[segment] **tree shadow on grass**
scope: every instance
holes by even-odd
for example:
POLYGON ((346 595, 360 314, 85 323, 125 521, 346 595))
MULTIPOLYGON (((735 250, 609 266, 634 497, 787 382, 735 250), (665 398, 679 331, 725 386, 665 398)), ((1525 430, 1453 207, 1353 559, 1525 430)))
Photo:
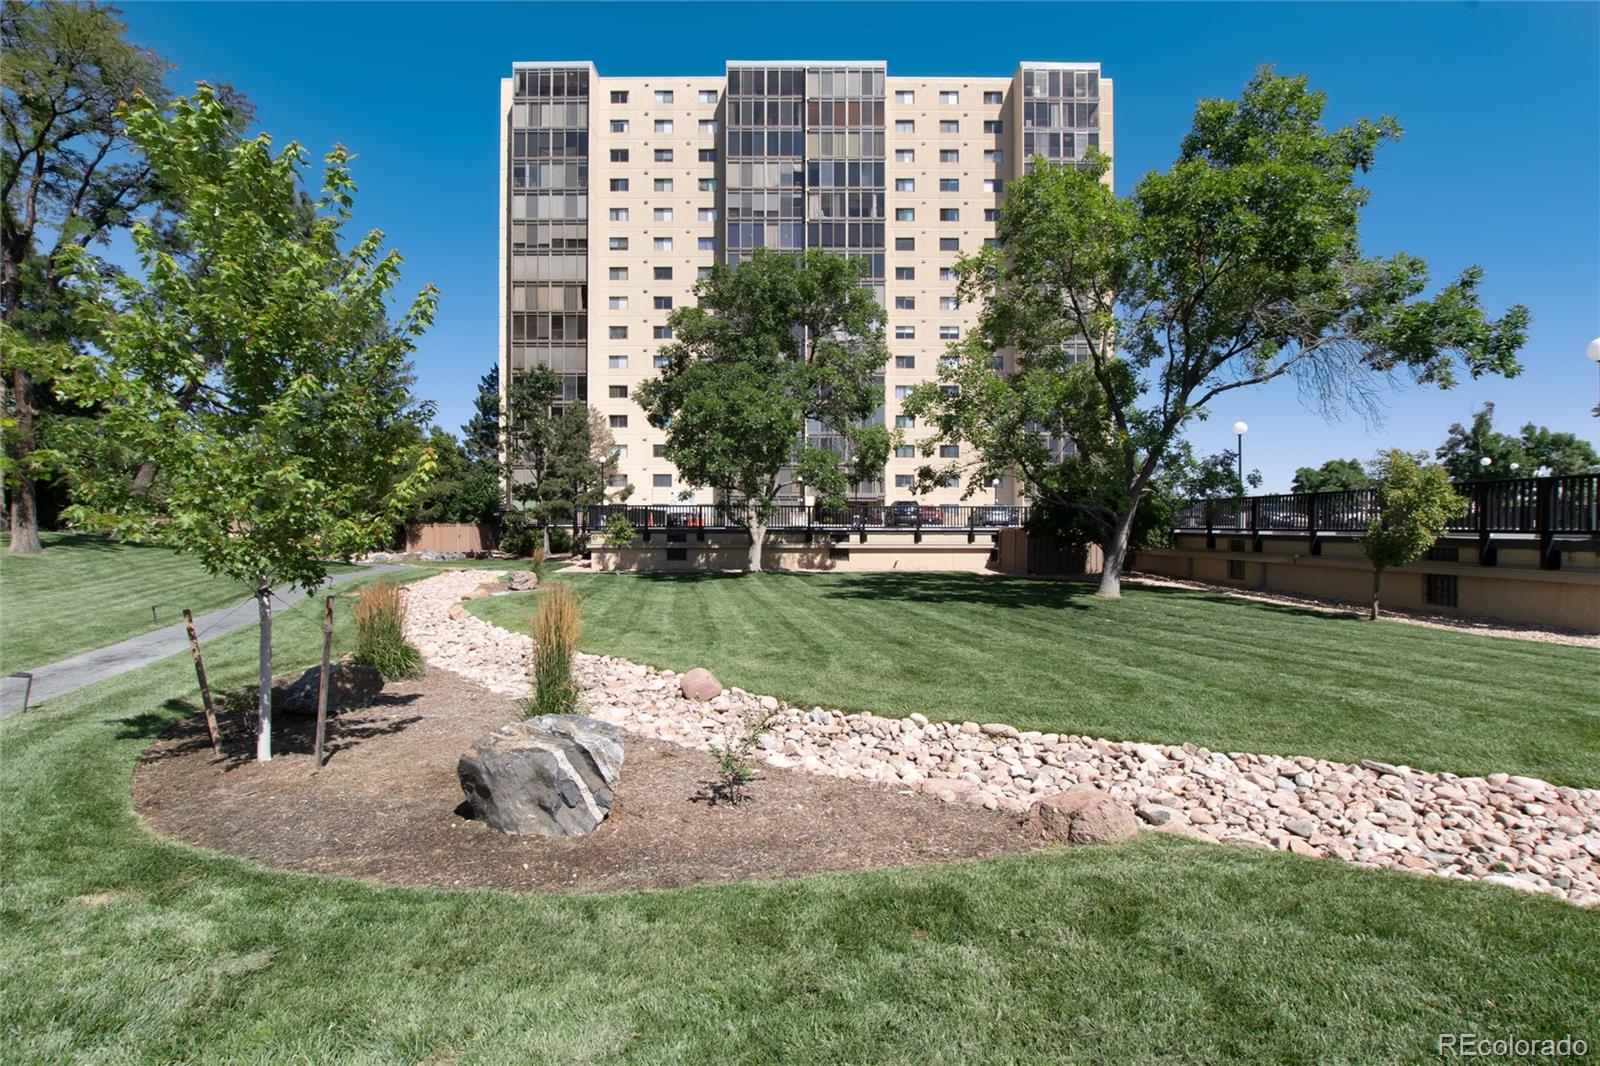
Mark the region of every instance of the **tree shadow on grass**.
POLYGON ((854 599, 895 601, 923 604, 967 604, 991 607, 1090 610, 1094 586, 1086 581, 1034 581, 1025 579, 954 572, 908 572, 884 571, 853 574, 821 591, 822 599, 854 599))

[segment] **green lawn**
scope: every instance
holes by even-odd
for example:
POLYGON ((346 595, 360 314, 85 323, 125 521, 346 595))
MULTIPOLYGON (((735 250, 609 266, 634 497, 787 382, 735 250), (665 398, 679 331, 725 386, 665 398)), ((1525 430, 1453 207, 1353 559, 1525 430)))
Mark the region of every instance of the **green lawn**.
POLYGON ((207 574, 194 559, 159 547, 119 544, 97 536, 66 533, 42 533, 46 550, 38 556, 13 556, 3 550, 10 538, 0 536, 0 671, 7 672, 37 666, 177 622, 186 607, 197 615, 247 599, 251 590, 230 579, 207 574))
MULTIPOLYGON (((1095 600, 1088 585, 961 574, 880 574, 842 575, 572 574, 584 600, 583 649, 679 670, 705 665, 725 683, 801 703, 957 720, 1003 721, 1021 728, 1170 743, 1193 742, 1218 750, 1310 755, 1351 761, 1369 758, 1465 774, 1522 773, 1564 784, 1600 786, 1600 652, 1344 617, 1187 590, 1128 589, 1120 601, 1095 600)), ((521 631, 533 593, 473 601, 469 610, 521 631)))
MULTIPOLYGON (((1315 1063, 1434 1062, 1437 1032, 1600 1037, 1600 914, 1508 891, 1164 838, 936 868, 656 893, 574 898, 388 888, 276 871, 153 838, 132 812, 127 787, 139 752, 194 699, 191 666, 182 655, 0 721, 0 845, 5 855, 0 913, 0 1033, 6 1062, 639 1062, 1160 1062, 1315 1063)), ((691 585, 608 579, 589 588, 591 629, 604 637, 625 601, 699 625, 679 637, 698 646, 722 630, 691 585)), ((278 671, 315 661, 320 631, 315 604, 300 604, 277 615, 278 671)), ((219 690, 250 681, 256 636, 245 629, 208 644, 208 667, 219 690)), ((782 597, 815 596, 779 580, 739 586, 778 615, 782 597)), ((339 599, 341 646, 350 637, 349 599, 339 599)), ((916 601, 902 605, 910 624, 925 619, 916 601)), ((836 623, 858 632, 852 611, 836 623)), ((642 632, 665 620, 641 615, 642 632)), ((804 647, 805 625, 788 634, 804 647)))

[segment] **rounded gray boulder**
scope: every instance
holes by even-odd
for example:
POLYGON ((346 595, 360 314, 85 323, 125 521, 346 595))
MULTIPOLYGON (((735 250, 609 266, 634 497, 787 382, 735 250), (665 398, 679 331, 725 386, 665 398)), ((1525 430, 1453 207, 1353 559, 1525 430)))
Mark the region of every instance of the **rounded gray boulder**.
POLYGON ((620 732, 611 724, 585 716, 541 716, 508 724, 482 739, 458 760, 458 776, 467 801, 477 817, 498 831, 513 835, 579 836, 593 832, 609 815, 624 756, 620 732))

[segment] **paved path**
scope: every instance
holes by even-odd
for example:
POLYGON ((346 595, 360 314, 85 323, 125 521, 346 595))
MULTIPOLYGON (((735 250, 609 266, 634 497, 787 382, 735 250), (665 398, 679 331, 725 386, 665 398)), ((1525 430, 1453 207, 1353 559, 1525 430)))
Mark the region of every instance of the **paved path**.
MULTIPOLYGON (((186 626, 181 622, 30 670, 33 685, 28 696, 28 707, 188 650, 186 626)), ((233 606, 212 611, 195 619, 196 630, 202 642, 257 623, 254 597, 233 606)), ((7 677, 0 695, 0 718, 21 709, 26 683, 21 678, 7 677)), ((401 568, 383 563, 332 575, 324 582, 325 587, 401 568)), ((290 606, 300 598, 289 585, 273 590, 274 599, 282 606, 290 606)))

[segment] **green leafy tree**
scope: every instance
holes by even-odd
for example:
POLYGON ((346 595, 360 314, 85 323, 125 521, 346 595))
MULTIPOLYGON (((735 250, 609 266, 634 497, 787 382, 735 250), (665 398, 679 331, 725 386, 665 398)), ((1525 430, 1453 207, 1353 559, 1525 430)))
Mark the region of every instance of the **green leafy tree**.
POLYGON ((575 520, 580 509, 595 506, 606 501, 608 479, 617 470, 616 444, 603 415, 593 408, 572 406, 566 409, 556 418, 553 428, 549 468, 539 490, 539 501, 545 517, 550 523, 560 519, 575 520))
POLYGON ((540 526, 544 552, 549 555, 549 522, 553 509, 541 494, 551 466, 556 425, 560 412, 556 406, 562 394, 561 380, 549 367, 536 366, 513 375, 507 391, 501 429, 503 448, 502 482, 515 509, 525 518, 531 518, 540 526))
POLYGON ((1323 462, 1319 467, 1300 467, 1295 472, 1291 490, 1296 493, 1330 492, 1358 490, 1370 487, 1370 481, 1360 461, 1355 459, 1334 459, 1323 462))
POLYGON ((481 377, 475 398, 472 417, 461 428, 462 444, 470 461, 488 464, 498 470, 499 458, 501 415, 500 375, 498 363, 491 365, 489 372, 481 377))
POLYGON ((1385 569, 1409 564, 1424 555, 1444 531, 1449 520, 1466 513, 1468 502, 1456 491, 1442 466, 1423 466, 1417 458, 1397 449, 1382 453, 1372 464, 1371 480, 1377 491, 1377 514, 1369 524, 1360 544, 1374 569, 1369 619, 1378 619, 1382 573, 1385 569))
MULTIPOLYGON (((124 39, 125 29, 112 8, 78 3, 23 3, 7 0, 0 12, 0 119, 0 186, 4 196, 0 219, 0 376, 4 410, 4 483, 9 492, 10 551, 19 555, 39 552, 39 484, 51 477, 53 453, 40 440, 50 421, 61 413, 52 383, 58 367, 82 349, 86 337, 67 290, 69 249, 85 250, 103 244, 139 210, 162 197, 152 167, 130 146, 116 108, 139 94, 160 98, 167 64, 124 39)), ((107 265, 95 258, 91 264, 106 273, 107 265)))
POLYGON ((1491 320, 1477 298, 1482 271, 1472 267, 1425 299, 1427 264, 1414 256, 1366 257, 1360 251, 1359 218, 1369 194, 1355 179, 1372 166, 1379 146, 1401 132, 1389 117, 1327 131, 1321 123, 1326 100, 1301 78, 1279 77, 1263 69, 1236 100, 1202 100, 1172 168, 1144 176, 1128 197, 1117 197, 1106 180, 1109 160, 1093 152, 1083 167, 1054 167, 1039 159, 1029 174, 1009 184, 996 246, 958 262, 960 299, 982 304, 977 330, 953 348, 939 385, 925 384, 914 397, 944 441, 977 443, 987 470, 1015 469, 1034 498, 1081 510, 1098 531, 1105 558, 1099 595, 1120 595, 1120 577, 1141 504, 1155 482, 1172 476, 1174 443, 1219 397, 1291 375, 1325 408, 1370 400, 1373 376, 1405 371, 1417 382, 1449 387, 1459 373, 1515 375, 1529 314, 1520 305, 1491 320), (1062 462, 1085 467, 1063 484, 1107 483, 1081 500, 1059 494, 1049 474, 1062 462), (1029 436, 1058 433, 1078 446, 1042 449, 1029 436), (997 354, 1016 363, 1008 377, 992 366, 997 354), (1088 404, 1089 415, 1064 409, 1088 404))
POLYGON ((814 489, 824 503, 841 504, 850 484, 880 476, 891 441, 885 426, 868 424, 883 401, 882 370, 887 360, 883 309, 862 282, 861 264, 816 249, 797 254, 760 250, 736 266, 718 265, 696 284, 697 305, 680 307, 669 318, 676 341, 660 349, 668 360, 661 376, 645 383, 636 394, 652 425, 666 430, 666 455, 689 485, 712 488, 750 535, 749 570, 760 570, 766 532, 780 491, 802 484, 814 489), (807 422, 826 427, 827 433, 807 440, 807 422))
POLYGON ((1523 425, 1520 435, 1516 437, 1494 430, 1494 403, 1485 403, 1473 416, 1470 424, 1455 423, 1450 426, 1445 440, 1434 453, 1454 481, 1467 481, 1532 475, 1543 466, 1556 476, 1590 472, 1600 467, 1600 457, 1589 443, 1573 433, 1558 432, 1530 423, 1523 425), (1487 467, 1482 464, 1483 457, 1492 460, 1487 467))
POLYGON ((500 482, 497 465, 474 461, 460 442, 446 430, 435 426, 427 435, 426 443, 435 458, 435 472, 431 481, 409 510, 406 517, 407 521, 465 523, 488 523, 494 520, 501 506, 500 482))
POLYGON ((141 271, 100 284, 91 264, 79 275, 95 296, 84 308, 97 323, 97 352, 78 360, 69 379, 73 397, 100 410, 94 427, 73 442, 73 521, 130 540, 162 544, 194 555, 210 571, 237 579, 255 591, 260 619, 258 758, 271 757, 271 589, 277 583, 312 589, 324 579, 329 559, 349 558, 381 543, 432 473, 432 458, 418 439, 407 361, 416 339, 432 320, 437 293, 426 287, 399 320, 375 336, 373 322, 385 319, 385 300, 398 279, 400 258, 374 230, 346 249, 340 244, 356 193, 343 147, 328 152, 321 191, 309 226, 296 202, 306 154, 293 142, 276 154, 266 134, 246 140, 234 133, 227 106, 203 84, 192 97, 174 102, 168 115, 149 101, 134 102, 125 113, 128 136, 185 205, 175 247, 141 221, 130 230, 141 271), (130 464, 153 467, 148 483, 135 488, 130 464))

